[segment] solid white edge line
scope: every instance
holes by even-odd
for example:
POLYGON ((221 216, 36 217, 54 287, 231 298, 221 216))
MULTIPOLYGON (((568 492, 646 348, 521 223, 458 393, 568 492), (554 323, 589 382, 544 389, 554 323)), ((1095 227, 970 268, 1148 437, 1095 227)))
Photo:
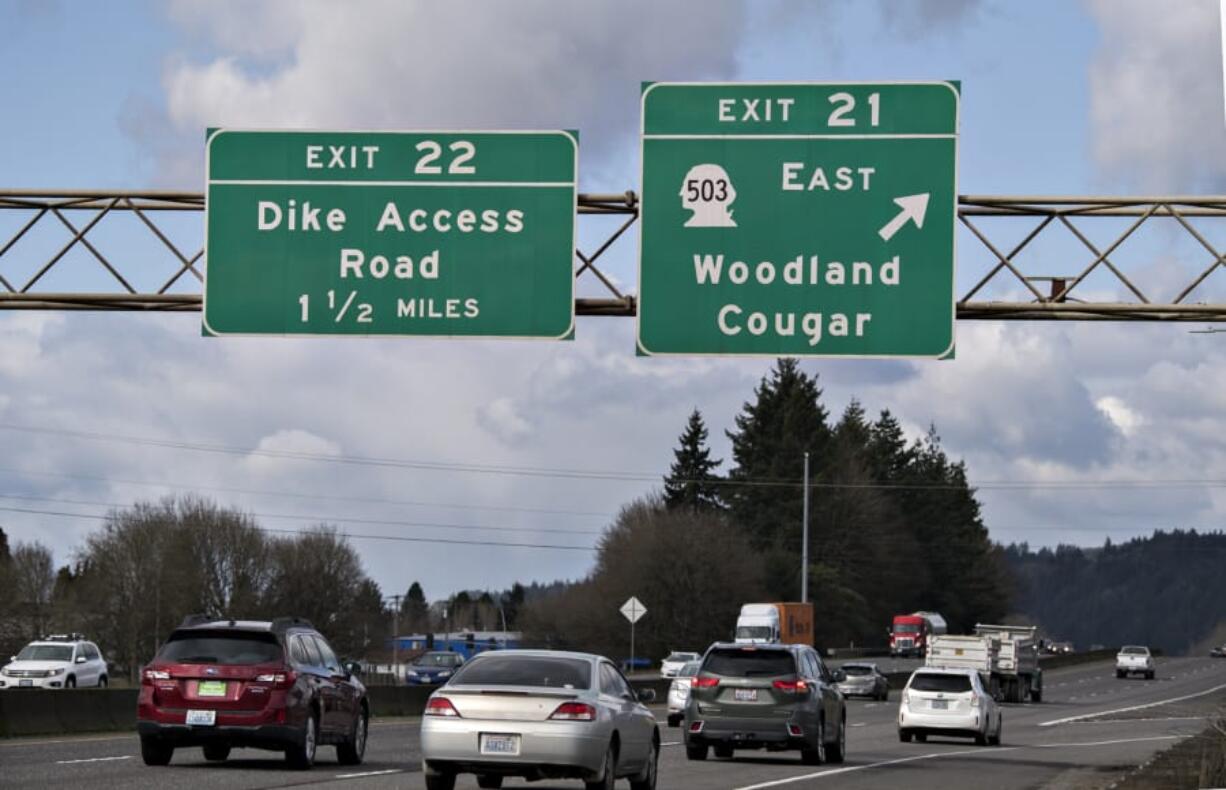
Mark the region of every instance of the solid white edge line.
POLYGON ((1204 696, 1226 689, 1226 684, 1222 684, 1201 692, 1139 705, 1105 711, 1090 713, 1039 723, 1038 727, 1047 727, 1094 718, 1150 708, 1204 696))
POLYGON ((334 775, 334 779, 346 779, 379 776, 394 774, 403 772, 403 769, 387 769, 383 770, 334 775))
POLYGON ((116 756, 67 760, 56 761, 55 764, 60 765, 64 765, 113 761, 127 760, 132 758, 131 754, 123 756, 116 756))

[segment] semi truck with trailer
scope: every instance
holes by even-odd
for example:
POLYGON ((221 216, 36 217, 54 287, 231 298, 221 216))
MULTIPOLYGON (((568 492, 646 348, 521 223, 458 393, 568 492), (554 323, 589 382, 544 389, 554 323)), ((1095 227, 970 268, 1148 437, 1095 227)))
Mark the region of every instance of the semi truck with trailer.
POLYGON ((947 623, 940 614, 933 612, 918 611, 910 614, 902 614, 894 616, 891 629, 888 636, 890 653, 893 657, 908 656, 925 657, 929 643, 933 637, 945 634, 947 630, 947 623))
POLYGON ((744 604, 737 619, 734 638, 737 643, 777 643, 814 645, 814 612, 812 603, 779 602, 770 603, 744 604))

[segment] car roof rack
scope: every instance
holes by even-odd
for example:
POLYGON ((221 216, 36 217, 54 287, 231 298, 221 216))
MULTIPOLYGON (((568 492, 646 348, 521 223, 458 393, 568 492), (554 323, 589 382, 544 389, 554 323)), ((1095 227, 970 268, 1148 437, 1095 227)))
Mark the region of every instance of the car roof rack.
POLYGON ((51 634, 38 641, 52 642, 69 642, 84 641, 85 639, 84 635, 79 633, 62 634, 51 634))
POLYGON ((280 617, 275 618, 271 621, 270 630, 275 632, 287 630, 292 627, 300 627, 314 629, 313 624, 305 618, 297 617, 280 617))

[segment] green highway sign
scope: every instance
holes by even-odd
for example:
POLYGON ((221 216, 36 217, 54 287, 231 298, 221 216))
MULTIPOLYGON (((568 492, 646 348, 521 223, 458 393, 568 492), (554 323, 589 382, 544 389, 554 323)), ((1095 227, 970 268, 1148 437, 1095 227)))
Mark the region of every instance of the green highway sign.
POLYGON ((569 132, 391 132, 234 130, 213 130, 207 139, 206 269, 203 322, 208 334, 387 335, 539 338, 562 339, 571 335, 574 323, 575 210, 577 199, 577 138, 569 132))
POLYGON ((959 94, 954 82, 841 84, 657 83, 645 86, 642 96, 642 175, 639 291, 637 336, 640 353, 873 357, 945 357, 954 346, 954 242, 959 94))

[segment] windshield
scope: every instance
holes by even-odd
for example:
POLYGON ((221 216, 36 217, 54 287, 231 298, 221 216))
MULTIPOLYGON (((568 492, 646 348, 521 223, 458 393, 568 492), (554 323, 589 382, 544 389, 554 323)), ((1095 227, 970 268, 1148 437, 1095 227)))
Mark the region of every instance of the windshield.
POLYGON ((436 653, 427 653, 416 660, 413 665, 417 666, 435 668, 454 668, 461 664, 461 658, 458 654, 436 653))
POLYGON ((752 639, 761 640, 770 640, 773 635, 773 629, 768 626, 737 626, 735 633, 735 638, 739 640, 748 640, 752 639))
POLYGON ((1148 655, 1148 648, 1137 646, 1127 646, 1122 648, 1122 653, 1132 655, 1148 655))
POLYGON ((283 660, 283 650, 272 633, 231 631, 223 632, 197 631, 174 632, 159 652, 157 658, 163 662, 188 664, 201 663, 236 665, 253 665, 279 662, 283 660))
POLYGON ((21 650, 15 658, 19 661, 71 661, 73 650, 72 645, 28 645, 21 650))
POLYGON ((894 633, 919 633, 919 625, 902 623, 894 625, 894 633))
POLYGON ((970 692, 972 688, 970 677, 966 675, 948 674, 933 674, 921 673, 914 676, 910 685, 911 690, 919 691, 957 693, 970 692))
POLYGON ((692 677, 697 675, 700 666, 700 662, 696 661, 691 661, 684 665, 679 672, 679 677, 692 677))
POLYGON ((794 657, 790 651, 772 649, 764 650, 756 648, 721 648, 710 651, 702 667, 703 672, 729 677, 767 677, 796 674, 796 667, 794 657))
POLYGON ((872 669, 869 667, 861 665, 847 665, 842 668, 847 676, 864 676, 872 674, 872 669))
POLYGON ((541 656, 519 656, 503 654, 481 656, 465 664, 452 679, 452 684, 463 685, 515 686, 575 689, 586 689, 590 688, 591 662, 581 659, 541 656))

